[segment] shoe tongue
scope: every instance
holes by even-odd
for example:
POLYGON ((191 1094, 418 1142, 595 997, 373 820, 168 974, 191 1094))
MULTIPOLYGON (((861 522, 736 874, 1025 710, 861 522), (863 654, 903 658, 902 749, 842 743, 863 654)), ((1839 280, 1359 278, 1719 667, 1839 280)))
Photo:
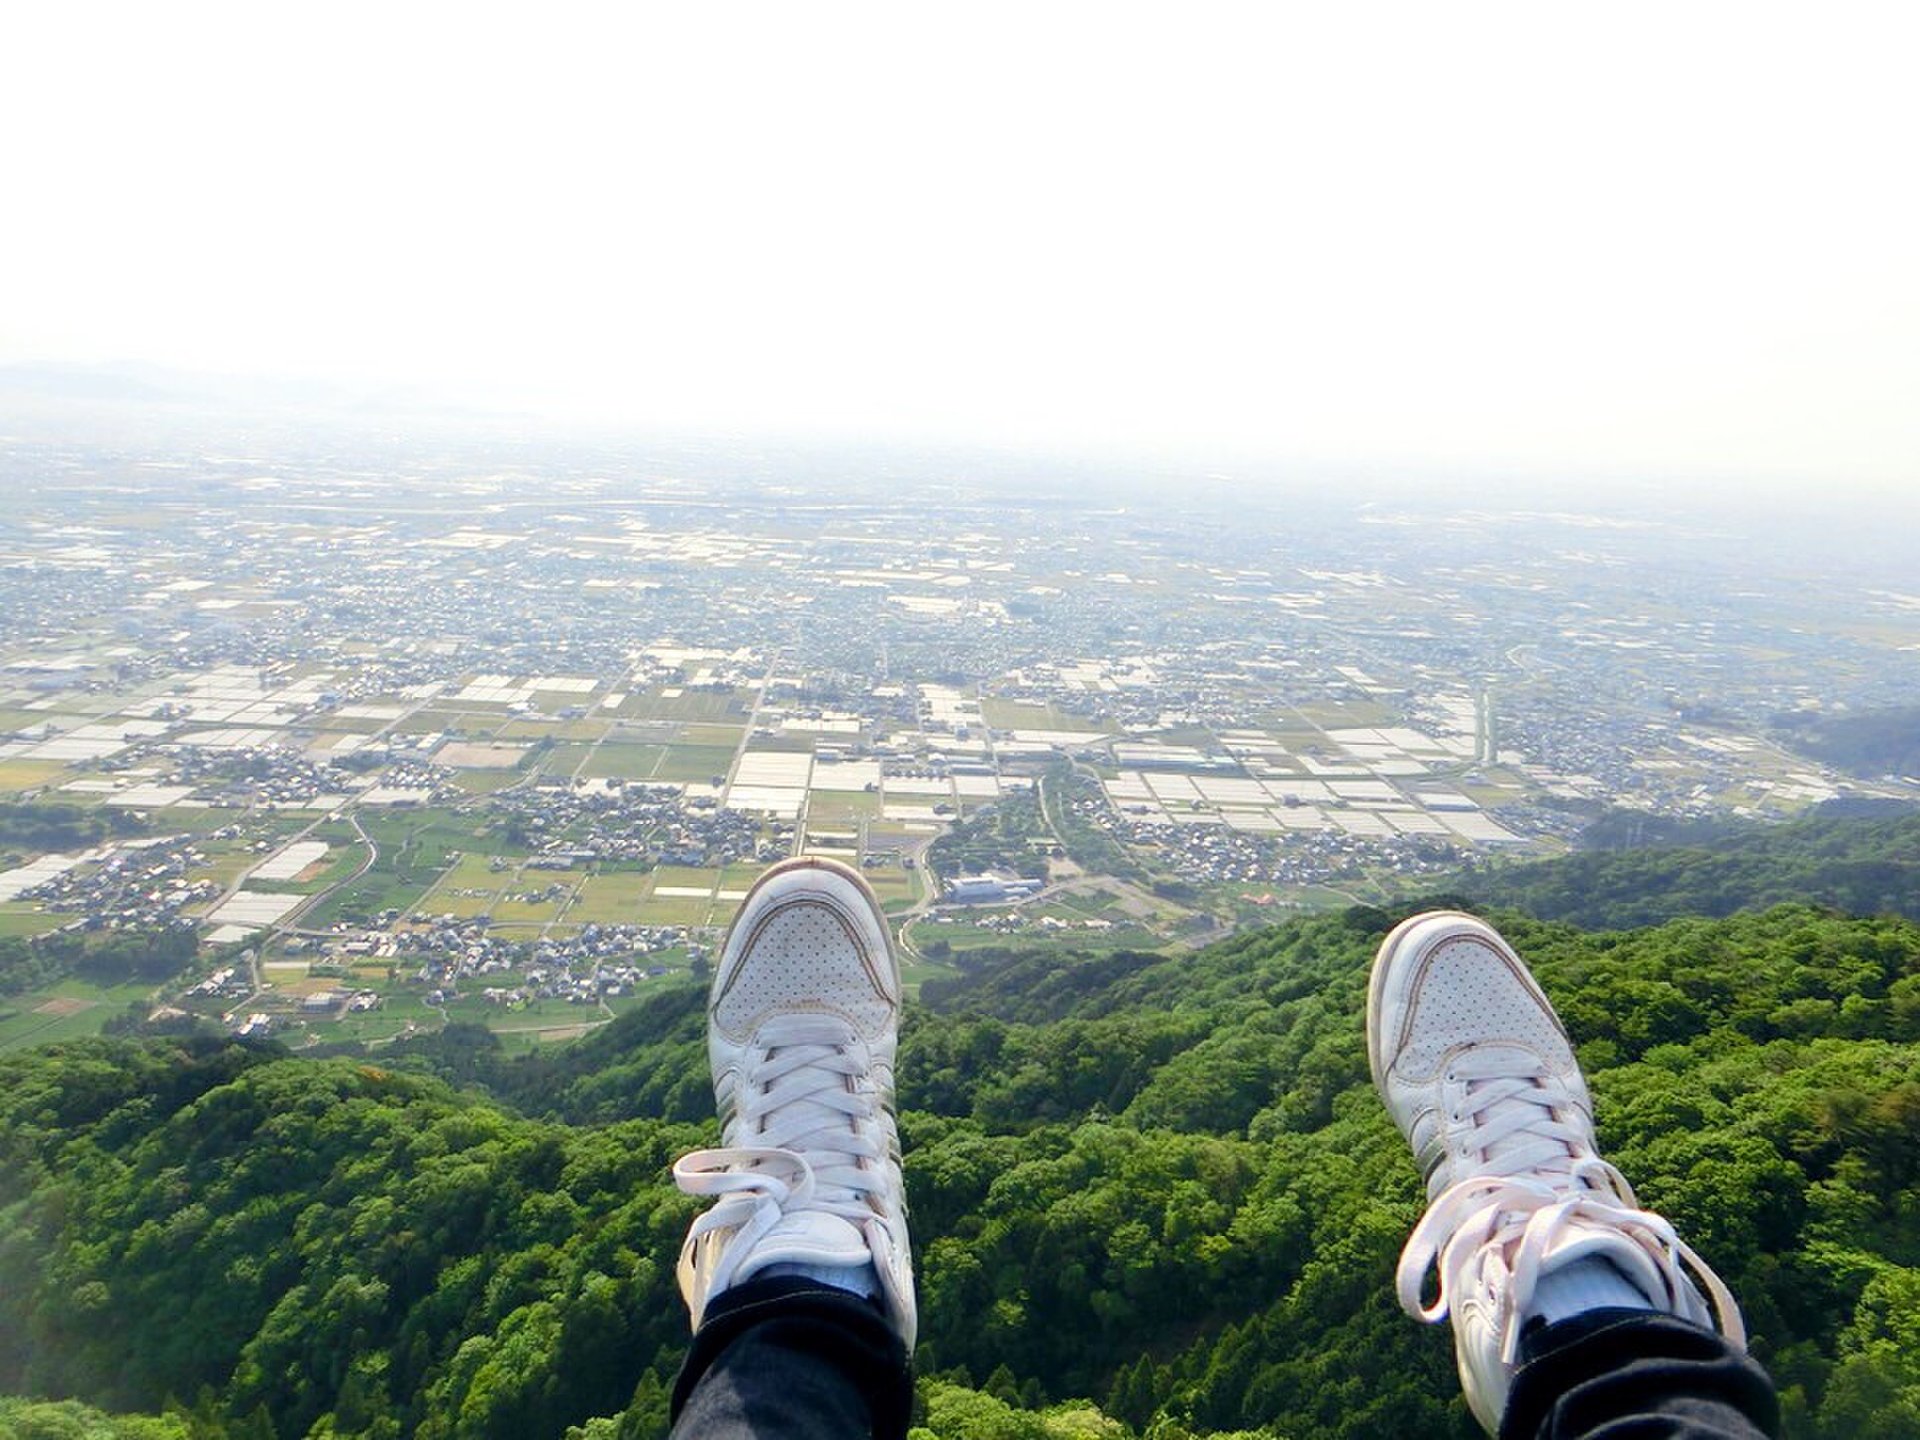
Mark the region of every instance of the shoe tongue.
POLYGON ((1543 1073, 1543 1063, 1539 1052, 1527 1046, 1508 1042, 1483 1042, 1475 1043, 1461 1054, 1461 1064, 1472 1064, 1475 1072, 1490 1077, 1521 1077, 1543 1073))
POLYGON ((772 1264, 785 1263, 837 1266, 859 1266, 871 1263, 873 1257, 866 1239, 850 1220, 824 1211, 802 1210, 784 1214, 754 1246, 752 1256, 737 1278, 744 1279, 772 1264))
POLYGON ((1668 1287, 1660 1270, 1645 1248, 1616 1231, 1582 1226, 1572 1229, 1541 1263, 1540 1274, 1545 1276, 1581 1261, 1595 1258, 1604 1259, 1635 1289, 1645 1297, 1651 1309, 1669 1310, 1668 1287))

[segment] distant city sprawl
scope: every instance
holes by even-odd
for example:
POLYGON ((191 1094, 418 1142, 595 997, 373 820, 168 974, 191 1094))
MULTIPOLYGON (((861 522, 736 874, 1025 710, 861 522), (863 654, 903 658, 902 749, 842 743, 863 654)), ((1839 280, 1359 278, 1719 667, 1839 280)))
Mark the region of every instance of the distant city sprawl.
POLYGON ((140 1022, 372 1043, 461 1020, 486 1025, 511 1046, 570 1037, 606 1021, 667 975, 704 965, 737 900, 766 863, 805 850, 860 864, 896 921, 916 981, 984 946, 1055 944, 1089 952, 1191 946, 1288 909, 1369 902, 1504 858, 1562 853, 1603 813, 1625 809, 1671 820, 1787 817, 1841 796, 1914 796, 1910 777, 1845 775, 1791 747, 1809 716, 1897 703, 1920 679, 1920 600, 1863 577, 1820 575, 1684 526, 1585 514, 1355 505, 1330 492, 1256 506, 1199 485, 1179 503, 1035 473, 1029 485, 848 458, 845 478, 816 460, 796 474, 723 450, 675 457, 284 448, 243 456, 10 441, 0 448, 11 502, 0 522, 0 1046, 140 1022))

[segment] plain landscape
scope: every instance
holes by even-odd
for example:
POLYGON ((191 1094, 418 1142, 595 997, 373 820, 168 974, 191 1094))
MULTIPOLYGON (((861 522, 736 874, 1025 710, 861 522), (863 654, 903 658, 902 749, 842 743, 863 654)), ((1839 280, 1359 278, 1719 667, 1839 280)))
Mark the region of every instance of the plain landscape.
POLYGON ((1387 1279, 1419 1187, 1367 1083, 1359 1019, 1366 962, 1390 923, 1430 898, 1493 907, 1565 1012, 1602 1105, 1602 1142, 1737 1287, 1798 1436, 1914 1434, 1915 1108, 1920 1091, 1919 791, 1920 604, 1892 549, 1828 564, 1784 532, 1651 508, 1425 500, 1198 474, 1187 483, 997 456, 417 439, 289 426, 213 451, 161 426, 108 446, 51 423, 0 441, 10 506, 0 521, 0 1032, 6 1116, 1 1200, 0 1425, 27 1436, 658 1436, 685 1331, 668 1264, 692 1210, 664 1171, 712 1125, 700 1028, 702 985, 732 907, 765 864, 802 852, 859 865, 887 905, 913 990, 901 1095, 924 1322, 919 1423, 933 1437, 1468 1435, 1445 1341, 1398 1316, 1387 1279))

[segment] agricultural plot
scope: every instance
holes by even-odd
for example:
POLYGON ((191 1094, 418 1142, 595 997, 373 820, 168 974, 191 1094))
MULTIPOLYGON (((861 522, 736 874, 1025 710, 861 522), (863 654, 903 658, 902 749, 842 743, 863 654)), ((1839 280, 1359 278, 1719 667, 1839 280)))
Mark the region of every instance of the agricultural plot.
POLYGON ((371 1045, 380 1045, 417 1029, 437 1029, 441 1023, 437 1012, 431 1011, 419 998, 394 996, 375 1010, 345 1013, 315 1032, 318 1038, 330 1042, 356 1041, 371 1045))
POLYGON ((563 917, 570 924, 642 923, 642 905, 653 886, 653 876, 640 872, 602 872, 582 881, 563 917))
POLYGON ((497 868, 493 857, 467 853, 450 867, 415 907, 416 913, 424 915, 450 915, 463 918, 489 913, 495 904, 514 882, 514 871, 510 868, 497 868))
POLYGON ((0 938, 13 937, 31 937, 49 932, 70 920, 72 916, 49 912, 30 902, 16 902, 0 905, 0 938))
POLYGON ((440 810, 364 816, 363 823, 379 848, 379 860, 368 873, 323 901, 303 917, 303 924, 323 927, 339 921, 363 921, 390 908, 404 913, 415 908, 457 856, 482 842, 468 825, 440 810))
POLYGON ((983 697, 980 703, 982 715, 988 725, 997 730, 1020 730, 1101 733, 1115 728, 1082 716, 1070 714, 1050 705, 983 697))
POLYGON ((879 866, 866 869, 862 872, 890 914, 908 908, 919 899, 922 892, 921 871, 909 871, 893 866, 879 866))
POLYGON ((559 1025, 599 1018, 597 1007, 555 998, 505 999, 504 993, 521 987, 525 981, 516 972, 503 973, 464 980, 460 995, 448 1000, 443 1007, 448 1020, 486 1025, 497 1030, 509 1026, 525 1028, 531 1025, 559 1025), (484 992, 490 989, 500 993, 501 998, 489 999, 484 992))
MULTIPOLYGON (((653 873, 653 882, 642 904, 639 918, 643 924, 703 926, 712 923, 710 917, 715 907, 714 894, 721 876, 718 870, 663 867, 653 873)), ((721 902, 722 914, 730 913, 731 901, 721 902)))
POLYGON ((77 979, 69 979, 25 994, 0 998, 0 1051, 97 1035, 108 1020, 124 1012, 128 1005, 143 1002, 152 994, 152 986, 144 984, 102 987, 77 979))
POLYGON ((593 752, 594 746, 581 742, 564 742, 554 744, 545 754, 529 762, 530 765, 537 765, 540 773, 545 776, 563 779, 570 779, 593 752))
POLYGON ((668 751, 667 746, 608 742, 597 747, 586 760, 579 773, 582 778, 604 778, 637 781, 644 781, 654 777, 668 751))
MULTIPOLYGON (((657 692, 642 696, 631 696, 619 709, 620 716, 646 719, 717 723, 732 719, 743 720, 752 710, 751 692, 729 690, 721 691, 682 689, 676 694, 657 692)), ((670 690, 680 687, 665 687, 670 690)))
POLYGON ((249 889, 305 894, 318 894, 347 879, 363 864, 366 858, 366 847, 357 843, 347 848, 330 848, 326 855, 314 861, 289 878, 279 878, 277 871, 271 879, 260 873, 268 867, 259 867, 249 881, 249 889))
POLYGON ((729 775, 736 753, 732 748, 675 744, 666 750, 650 778, 665 782, 703 784, 729 775))
POLYGON ((522 780, 522 776, 514 771, 488 769, 459 771, 453 778, 453 783, 463 790, 473 794, 489 794, 508 788, 522 780))
POLYGON ((723 896, 727 898, 741 898, 768 866, 757 863, 742 863, 725 866, 721 872, 720 887, 723 896))
POLYGON ((359 715, 338 712, 325 716, 324 722, 326 729, 315 739, 315 747, 332 749, 342 736, 364 736, 383 731, 395 723, 394 719, 369 715, 359 715))
POLYGON ((855 822, 880 815, 882 806, 881 797, 876 793, 814 789, 809 792, 806 814, 810 824, 832 824, 840 822, 855 822))
POLYGON ((1401 723, 1400 713, 1388 705, 1370 700, 1343 700, 1305 703, 1295 707, 1299 718, 1322 730, 1346 728, 1392 726, 1401 723))
POLYGON ((394 733, 411 735, 417 734, 449 733, 461 728, 466 717, 464 712, 441 708, 424 708, 393 722, 394 733))
POLYGON ((17 792, 45 786, 64 773, 67 767, 64 762, 49 760, 29 760, 11 759, 0 762, 0 792, 17 792))
POLYGON ((544 894, 538 899, 526 898, 536 892, 525 886, 505 893, 490 910, 491 918, 503 925, 527 924, 544 926, 561 918, 572 898, 574 891, 569 887, 560 887, 559 894, 544 894))
POLYGON ((744 726, 692 723, 678 727, 676 739, 680 744, 688 746, 715 746, 724 748, 730 753, 737 750, 744 731, 744 726))
MULTIPOLYGON (((523 742, 531 740, 558 739, 559 722, 546 717, 513 718, 500 725, 494 732, 492 738, 495 743, 523 742)), ((590 739, 595 737, 588 736, 579 738, 590 739)))

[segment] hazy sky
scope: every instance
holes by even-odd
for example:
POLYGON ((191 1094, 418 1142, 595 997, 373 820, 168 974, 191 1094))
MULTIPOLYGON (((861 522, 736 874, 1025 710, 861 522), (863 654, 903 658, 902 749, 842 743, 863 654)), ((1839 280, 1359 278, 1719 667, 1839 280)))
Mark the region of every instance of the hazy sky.
POLYGON ((1913 177, 1920 116, 1911 7, 1718 5, 832 4, 19 5, 0 27, 0 362, 138 359, 222 371, 409 385, 618 422, 1152 448, 1224 448, 1300 462, 1731 477, 1920 489, 1920 204, 1913 177))

